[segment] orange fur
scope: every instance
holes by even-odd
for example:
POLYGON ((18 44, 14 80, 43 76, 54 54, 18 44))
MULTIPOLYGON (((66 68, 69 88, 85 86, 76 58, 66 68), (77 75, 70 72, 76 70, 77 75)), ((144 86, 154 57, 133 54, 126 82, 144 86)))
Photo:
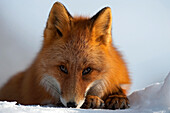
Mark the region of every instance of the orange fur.
MULTIPOLYGON (((131 84, 130 79, 128 73, 127 68, 120 54, 112 44, 111 28, 112 20, 111 9, 108 7, 104 8, 91 18, 85 17, 72 17, 66 9, 61 3, 57 2, 53 6, 50 13, 44 33, 44 40, 42 48, 31 66, 23 72, 18 74, 14 76, 1 88, 0 93, 0 100, 15 101, 21 104, 53 104, 57 105, 60 103, 64 104, 66 107, 68 102, 76 102, 80 106, 82 105, 87 95, 93 95, 98 97, 104 100, 109 95, 113 93, 118 92, 122 84, 131 84), (82 75, 82 71, 88 67, 89 67, 93 70, 89 74, 85 75, 82 75), (62 65, 66 68, 68 72, 67 74, 63 72, 58 68, 62 65)), ((127 90, 124 89, 124 95, 127 90)))

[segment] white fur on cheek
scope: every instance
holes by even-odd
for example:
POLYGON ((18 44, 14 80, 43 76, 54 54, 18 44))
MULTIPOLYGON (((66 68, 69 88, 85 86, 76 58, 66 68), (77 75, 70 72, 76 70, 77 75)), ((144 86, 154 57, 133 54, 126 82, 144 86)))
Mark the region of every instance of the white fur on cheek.
POLYGON ((79 100, 81 101, 79 102, 77 107, 75 108, 80 108, 83 104, 85 100, 84 98, 83 100, 79 100))
POLYGON ((93 82, 87 87, 85 95, 86 94, 88 93, 90 95, 94 95, 100 97, 102 97, 104 94, 103 90, 104 91, 106 87, 105 85, 105 81, 100 79, 101 80, 97 80, 93 82))
POLYGON ((86 89, 85 94, 86 97, 87 93, 92 86, 97 82, 95 81, 93 82, 89 85, 88 86, 86 89))
POLYGON ((59 82, 52 76, 48 75, 49 74, 44 74, 41 81, 40 80, 40 85, 42 85, 46 90, 48 92, 53 96, 59 98, 59 96, 61 91, 59 82))
POLYGON ((65 107, 67 107, 66 102, 66 100, 60 96, 60 100, 65 107))

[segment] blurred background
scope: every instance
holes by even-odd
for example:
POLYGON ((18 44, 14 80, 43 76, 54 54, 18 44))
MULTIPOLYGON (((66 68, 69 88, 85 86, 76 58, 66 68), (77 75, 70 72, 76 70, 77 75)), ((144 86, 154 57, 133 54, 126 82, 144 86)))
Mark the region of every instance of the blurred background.
MULTIPOLYGON (((170 71, 170 0, 58 0, 65 5, 69 12, 73 15, 81 15, 92 16, 99 11, 103 7, 107 6, 111 7, 112 11, 113 19, 113 27, 112 32, 113 38, 113 42, 121 53, 122 53, 127 63, 132 80, 132 86, 130 92, 143 88, 149 85, 154 83, 163 81, 166 76, 170 71)), ((55 0, 0 0, 0 86, 2 86, 10 77, 16 73, 21 71, 27 68, 32 62, 40 48, 43 40, 43 32, 49 12, 55 0)))

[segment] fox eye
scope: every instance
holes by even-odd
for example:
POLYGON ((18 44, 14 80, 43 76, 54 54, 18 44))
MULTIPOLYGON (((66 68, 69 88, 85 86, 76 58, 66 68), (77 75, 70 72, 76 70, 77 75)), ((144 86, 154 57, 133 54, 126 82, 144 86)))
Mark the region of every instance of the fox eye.
POLYGON ((82 75, 86 75, 90 73, 92 70, 89 66, 88 68, 84 69, 82 73, 82 75))
POLYGON ((64 65, 60 65, 59 67, 61 71, 65 73, 66 74, 68 74, 68 70, 67 69, 64 65))

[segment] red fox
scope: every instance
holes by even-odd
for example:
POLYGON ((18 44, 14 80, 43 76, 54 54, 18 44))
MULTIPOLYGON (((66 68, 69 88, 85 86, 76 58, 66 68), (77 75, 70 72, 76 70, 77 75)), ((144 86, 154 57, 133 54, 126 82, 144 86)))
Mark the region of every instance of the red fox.
POLYGON ((112 21, 111 8, 105 7, 92 17, 84 17, 80 16, 74 17, 69 13, 63 4, 56 2, 53 6, 50 12, 46 25, 44 32, 44 39, 42 47, 40 51, 31 66, 24 71, 13 76, 0 90, 0 101, 17 101, 17 103, 25 105, 43 105, 52 104, 58 106, 78 108, 90 108, 95 109, 99 108, 108 109, 124 109, 129 108, 129 101, 126 95, 127 87, 123 87, 131 84, 131 82, 127 68, 125 63, 117 49, 113 46, 112 41, 111 31, 112 27, 112 21))

